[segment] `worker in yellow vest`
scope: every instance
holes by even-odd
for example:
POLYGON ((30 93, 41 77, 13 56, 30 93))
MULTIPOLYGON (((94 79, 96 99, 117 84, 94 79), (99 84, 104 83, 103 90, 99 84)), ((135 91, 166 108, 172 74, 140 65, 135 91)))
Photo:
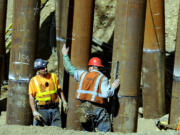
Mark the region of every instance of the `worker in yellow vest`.
POLYGON ((120 84, 119 79, 115 80, 112 84, 112 86, 109 85, 109 82, 107 77, 101 73, 99 69, 105 66, 103 66, 100 58, 94 57, 90 59, 88 64, 89 68, 89 71, 80 70, 73 66, 68 56, 68 54, 69 48, 68 48, 64 45, 62 49, 63 58, 63 62, 65 69, 68 73, 74 77, 74 78, 78 83, 78 84, 75 96, 76 99, 81 101, 81 103, 80 108, 77 108, 77 109, 79 113, 79 119, 81 123, 83 130, 88 131, 101 131, 106 132, 111 131, 111 123, 109 113, 107 112, 106 105, 106 99, 114 95, 115 91, 115 90, 119 85, 120 84))
POLYGON ((37 70, 36 75, 30 80, 29 85, 29 100, 30 106, 32 110, 34 118, 33 125, 45 126, 56 126, 61 127, 62 123, 61 122, 61 117, 59 109, 59 100, 62 98, 64 109, 67 109, 67 103, 64 96, 63 92, 61 89, 60 84, 59 86, 57 75, 53 73, 49 73, 47 69, 47 66, 48 62, 42 59, 36 59, 34 63, 34 69, 37 70))

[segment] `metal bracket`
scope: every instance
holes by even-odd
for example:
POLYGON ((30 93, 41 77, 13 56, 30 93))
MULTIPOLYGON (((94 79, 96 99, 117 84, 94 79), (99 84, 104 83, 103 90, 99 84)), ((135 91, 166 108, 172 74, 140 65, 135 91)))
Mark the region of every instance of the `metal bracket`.
POLYGON ((118 77, 119 64, 119 61, 115 61, 114 68, 114 79, 115 81, 118 77))

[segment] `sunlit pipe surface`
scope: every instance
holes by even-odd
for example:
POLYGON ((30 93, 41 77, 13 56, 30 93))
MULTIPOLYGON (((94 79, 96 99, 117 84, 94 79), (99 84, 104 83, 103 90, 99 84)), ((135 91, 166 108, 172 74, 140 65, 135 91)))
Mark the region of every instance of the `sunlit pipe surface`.
POLYGON ((175 51, 175 61, 174 66, 173 79, 173 83, 171 99, 170 118, 170 124, 174 124, 179 122, 178 117, 180 117, 180 108, 179 110, 180 106, 180 59, 179 61, 180 57, 180 8, 179 10, 179 14, 177 30, 176 48, 175 51))
POLYGON ((147 0, 146 16, 145 29, 144 45, 143 52, 143 56, 142 77, 142 81, 143 105, 143 114, 144 118, 151 118, 151 119, 160 117, 165 114, 165 38, 164 7, 164 0, 147 0))
POLYGON ((58 70, 60 83, 62 88, 63 88, 64 76, 64 72, 63 59, 62 55, 61 50, 63 46, 66 42, 67 30, 68 18, 69 4, 69 0, 56 0, 56 43, 57 47, 58 63, 58 70))
MULTIPOLYGON (((72 64, 81 69, 87 69, 88 65, 88 61, 90 52, 90 48, 92 35, 93 16, 94 4, 94 0, 75 0, 74 3, 73 25, 72 34, 71 54, 71 56, 72 64)), ((77 100, 75 100, 75 92, 77 85, 73 77, 70 77, 69 85, 68 102, 69 106, 69 110, 67 116, 67 128, 70 129, 80 129, 80 125, 77 114, 77 108, 79 108, 79 101, 77 100)))
POLYGON ((39 10, 40 12, 39 5, 39 0, 24 0, 26 1, 19 0, 15 0, 14 5, 13 23, 12 42, 10 56, 9 80, 9 85, 7 111, 7 118, 6 120, 7 124, 12 124, 27 125, 32 124, 32 113, 29 105, 28 94, 28 85, 30 78, 34 75, 33 66, 35 53, 35 49, 37 44, 38 33, 39 27, 39 10))
POLYGON ((118 0, 116 7, 116 18, 114 38, 113 53, 113 64, 112 69, 114 69, 114 62, 119 60, 119 73, 118 71, 120 82, 120 89, 118 93, 118 101, 116 102, 114 118, 113 122, 113 130, 117 132, 136 132, 137 128, 137 110, 138 96, 140 84, 141 62, 141 58, 143 43, 144 30, 145 10, 145 6, 146 0, 118 0))

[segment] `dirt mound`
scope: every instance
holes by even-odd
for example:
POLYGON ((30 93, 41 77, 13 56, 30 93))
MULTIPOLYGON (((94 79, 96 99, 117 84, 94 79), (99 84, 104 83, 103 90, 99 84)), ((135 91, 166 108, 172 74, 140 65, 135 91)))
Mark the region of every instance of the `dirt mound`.
MULTIPOLYGON (((43 134, 50 135, 61 135, 59 134, 68 135, 124 135, 123 133, 114 133, 110 132, 108 133, 98 132, 94 133, 90 132, 77 131, 71 130, 62 129, 57 127, 43 127, 27 126, 9 125, 10 126, 4 125, 2 126, 0 126, 0 134, 3 135, 15 135, 13 134, 20 135, 45 135, 43 134)), ((162 132, 158 131, 160 132, 151 132, 133 133, 127 133, 126 135, 180 135, 180 132, 172 131, 162 132)))
MULTIPOLYGON (((86 132, 71 130, 63 129, 56 127, 44 127, 28 126, 10 125, 6 125, 5 122, 6 112, 2 112, 1 116, 0 117, 0 135, 15 135, 13 134, 20 135, 41 135, 45 134, 50 135, 57 135, 61 134, 66 135, 103 135, 103 134, 108 135, 125 135, 121 133, 108 132, 110 133, 104 133, 100 132, 96 133, 86 132)), ((160 130, 156 128, 154 120, 150 119, 146 119, 140 118, 138 120, 138 129, 137 133, 125 134, 128 135, 180 135, 180 132, 174 131, 160 131, 160 130)))

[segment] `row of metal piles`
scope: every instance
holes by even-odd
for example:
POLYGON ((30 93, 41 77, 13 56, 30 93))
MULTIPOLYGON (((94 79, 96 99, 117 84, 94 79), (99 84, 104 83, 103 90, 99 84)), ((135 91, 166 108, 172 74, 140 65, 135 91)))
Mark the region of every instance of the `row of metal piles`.
MULTIPOLYGON (((137 128, 137 119, 140 88, 140 81, 142 80, 143 109, 144 117, 147 118, 158 118, 166 113, 165 106, 165 39, 164 6, 164 0, 117 0, 116 7, 114 37, 111 75, 112 81, 116 78, 120 79, 121 86, 115 99, 118 101, 114 107, 115 112, 113 122, 113 131, 124 132, 136 132, 137 128)), ((7 114, 6 120, 7 124, 13 124, 28 125, 32 123, 32 114, 29 106, 28 97, 28 83, 30 78, 34 75, 33 66, 37 44, 39 25, 40 0, 26 0, 22 2, 21 0, 14 0, 13 24, 12 41, 10 55, 9 72, 7 114)), ((79 106, 80 103, 74 98, 76 83, 71 76, 68 81, 63 67, 61 50, 63 43, 63 39, 66 39, 66 45, 71 46, 70 55, 72 63, 77 67, 83 69, 87 69, 87 65, 90 54, 93 25, 94 0, 56 0, 56 42, 58 49, 58 59, 60 83, 64 91, 68 91, 68 98, 69 110, 67 115, 66 126, 69 129, 80 129, 80 125, 75 111, 79 106), (66 87, 65 83, 69 83, 68 88, 66 87)), ((177 36, 176 52, 174 70, 174 74, 171 102, 170 123, 177 123, 177 117, 180 116, 180 97, 179 87, 180 67, 180 63, 178 62, 180 42, 179 41, 179 30, 177 36)), ((3 68, 5 61, 5 26, 6 18, 7 0, 0 0, 0 74, 0 81, 2 81, 4 77, 4 71, 8 69, 3 68)), ((180 28, 180 23, 177 27, 180 28)))

